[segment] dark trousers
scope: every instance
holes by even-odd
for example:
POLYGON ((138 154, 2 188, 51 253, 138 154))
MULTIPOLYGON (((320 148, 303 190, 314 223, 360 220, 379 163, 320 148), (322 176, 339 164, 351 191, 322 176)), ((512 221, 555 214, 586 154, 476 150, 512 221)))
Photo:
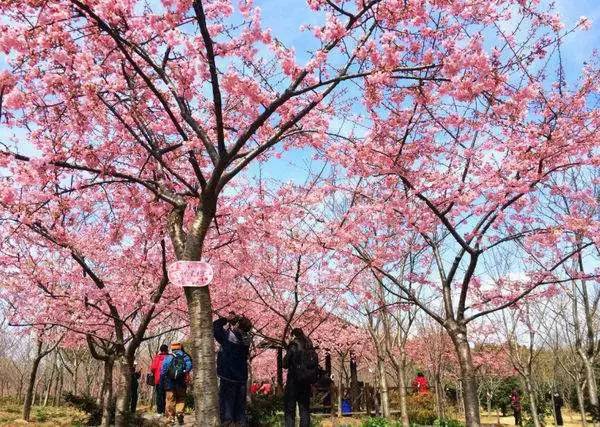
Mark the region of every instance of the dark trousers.
POLYGON ((556 418, 556 422, 558 426, 560 426, 564 425, 564 423, 562 415, 561 407, 555 407, 556 418))
POLYGON ((220 379, 219 392, 220 420, 222 425, 231 425, 232 423, 238 426, 247 426, 246 413, 246 395, 247 397, 246 383, 235 382, 222 379, 220 379))
POLYGON ((156 409, 158 414, 164 414, 165 412, 166 398, 166 393, 164 389, 164 387, 162 383, 158 383, 160 384, 155 385, 155 386, 156 409))
POLYGON ((137 387, 135 388, 133 388, 131 394, 130 406, 130 410, 132 414, 135 414, 137 408, 138 396, 138 391, 137 387))
POLYGON ((296 405, 298 405, 300 420, 300 427, 310 427, 310 406, 311 388, 310 384, 299 384, 289 381, 286 384, 284 392, 284 407, 285 427, 295 427, 296 405))
POLYGON ((521 410, 514 410, 515 425, 520 426, 522 426, 522 419, 521 410))

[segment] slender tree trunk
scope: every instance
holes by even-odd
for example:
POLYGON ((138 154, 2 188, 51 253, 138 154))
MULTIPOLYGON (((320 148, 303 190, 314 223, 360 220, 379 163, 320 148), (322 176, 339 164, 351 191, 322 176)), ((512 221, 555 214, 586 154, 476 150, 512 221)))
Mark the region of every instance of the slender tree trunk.
POLYGON ((64 372, 61 368, 60 374, 59 372, 58 380, 56 384, 54 396, 53 401, 53 406, 59 406, 61 402, 63 388, 64 386, 64 372))
POLYGON ((408 426, 410 425, 409 421, 406 398, 407 397, 406 390, 405 368, 406 364, 405 356, 401 355, 401 360, 399 364, 398 374, 399 394, 400 403, 401 419, 403 426, 408 426))
POLYGON ((359 397, 358 376, 356 359, 351 355, 350 362, 350 390, 352 407, 352 411, 357 412, 360 410, 359 397))
POLYGON ((436 401, 436 414, 438 418, 443 418, 442 399, 442 389, 440 376, 439 372, 436 372, 434 376, 435 397, 436 401))
POLYGON ((342 409, 343 387, 343 365, 344 361, 343 358, 340 358, 340 363, 338 379, 337 388, 337 414, 338 418, 342 416, 342 409))
POLYGON ((38 356, 34 359, 31 370, 26 394, 22 413, 24 421, 29 421, 30 419, 31 408, 33 404, 34 395, 34 391, 36 383, 37 372, 39 367, 40 359, 38 351, 38 356))
POLYGON ((49 379, 47 385, 44 396, 44 398, 42 406, 46 408, 48 401, 51 389, 53 384, 55 371, 56 369, 57 356, 58 352, 55 352, 49 379))
POLYGON ((277 378, 276 389, 277 394, 280 395, 283 393, 283 347, 277 347, 276 362, 276 374, 277 378))
POLYGON ((581 426, 586 427, 587 423, 587 416, 585 408, 585 402, 583 390, 580 384, 576 384, 576 391, 578 404, 578 408, 580 413, 581 419, 581 426))
POLYGON ((377 363, 378 365, 378 371, 380 387, 380 392, 381 410, 383 418, 390 418, 389 398, 387 382, 387 376, 385 366, 385 362, 382 357, 378 355, 377 363))
POLYGON ((132 420, 131 421, 130 405, 131 395, 132 375, 134 369, 131 362, 125 357, 119 357, 118 364, 119 380, 117 383, 117 397, 116 402, 115 425, 117 427, 125 427, 131 424, 132 420))
POLYGON ((24 382, 24 376, 22 373, 20 376, 19 382, 19 386, 17 394, 18 403, 22 401, 22 394, 24 382))
POLYGON ((595 373, 593 364, 587 356, 582 349, 578 349, 583 363, 586 379, 588 393, 588 397, 590 401, 592 408, 594 419, 594 425, 598 425, 596 420, 600 415, 600 410, 597 385, 595 373))
POLYGON ((112 357, 108 357, 104 362, 104 373, 101 394, 100 405, 102 409, 102 427, 110 427, 113 410, 113 374, 114 360, 112 357))
POLYGON ((524 378, 525 382, 525 387, 529 397, 530 405, 530 410, 534 427, 541 427, 539 416, 537 408, 536 396, 531 382, 529 378, 524 378))
POLYGON ((486 395, 487 407, 487 411, 488 415, 491 415, 492 407, 492 398, 493 396, 491 392, 487 390, 486 395))
POLYGON ((467 339, 466 328, 463 330, 449 330, 450 336, 453 342, 459 361, 461 376, 461 381, 466 424, 469 427, 476 427, 480 426, 479 404, 475 377, 470 347, 467 339))

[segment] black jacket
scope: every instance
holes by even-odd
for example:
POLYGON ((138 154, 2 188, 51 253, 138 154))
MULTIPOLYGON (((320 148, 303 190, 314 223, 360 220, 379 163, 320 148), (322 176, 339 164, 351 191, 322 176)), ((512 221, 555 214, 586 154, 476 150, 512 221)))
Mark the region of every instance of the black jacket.
POLYGON ((213 322, 213 330, 216 341, 221 345, 217 355, 217 375, 222 379, 237 382, 246 382, 248 377, 248 361, 250 341, 250 335, 224 329, 228 319, 220 318, 213 322))
POLYGON ((285 355, 283 359, 283 368, 288 370, 287 379, 288 382, 293 381, 291 382, 296 382, 296 369, 300 363, 300 359, 302 356, 302 352, 306 349, 312 347, 312 342, 307 338, 305 343, 297 339, 293 339, 289 344, 285 355))

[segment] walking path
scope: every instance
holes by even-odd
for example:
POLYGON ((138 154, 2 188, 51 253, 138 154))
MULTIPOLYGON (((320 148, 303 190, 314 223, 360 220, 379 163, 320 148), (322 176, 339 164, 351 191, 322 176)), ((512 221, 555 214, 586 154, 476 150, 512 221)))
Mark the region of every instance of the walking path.
MULTIPOLYGON (((177 425, 179 424, 172 424, 168 423, 166 417, 161 416, 155 413, 143 413, 141 416, 142 422, 141 426, 146 427, 159 427, 177 425)), ((194 427, 194 422, 193 415, 187 414, 184 418, 184 426, 189 427, 194 427)))

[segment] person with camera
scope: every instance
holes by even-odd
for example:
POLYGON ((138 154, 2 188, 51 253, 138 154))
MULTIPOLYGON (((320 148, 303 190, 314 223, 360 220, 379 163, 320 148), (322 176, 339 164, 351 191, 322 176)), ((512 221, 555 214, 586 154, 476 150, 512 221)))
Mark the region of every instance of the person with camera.
POLYGON ((214 337, 220 346, 217 356, 217 374, 219 378, 219 400, 221 425, 231 425, 246 426, 246 404, 249 350, 252 338, 250 333, 252 326, 251 321, 244 316, 239 316, 231 311, 226 318, 221 317, 213 322, 214 337))

